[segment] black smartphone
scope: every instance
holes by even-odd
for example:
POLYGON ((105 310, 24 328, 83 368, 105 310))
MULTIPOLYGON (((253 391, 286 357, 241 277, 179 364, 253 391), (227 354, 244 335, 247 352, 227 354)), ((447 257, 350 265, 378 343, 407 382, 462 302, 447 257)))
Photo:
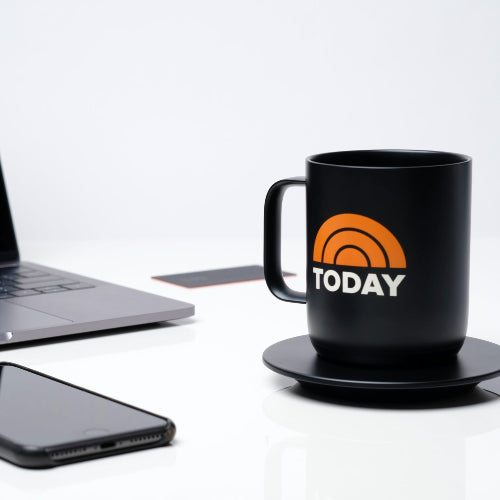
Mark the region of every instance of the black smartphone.
POLYGON ((0 457, 17 465, 32 468, 45 468, 137 450, 161 446, 170 443, 175 434, 175 424, 169 419, 137 408, 16 364, 1 362, 0 367, 0 457))

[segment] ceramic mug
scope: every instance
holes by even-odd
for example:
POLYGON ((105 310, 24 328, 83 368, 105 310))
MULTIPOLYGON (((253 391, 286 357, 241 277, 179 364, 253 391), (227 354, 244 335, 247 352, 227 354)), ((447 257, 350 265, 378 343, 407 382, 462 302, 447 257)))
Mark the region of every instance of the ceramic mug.
POLYGON ((471 157, 447 152, 410 150, 361 150, 328 153, 311 156, 306 161, 306 176, 278 181, 269 189, 265 204, 264 233, 264 265, 266 282, 271 292, 282 300, 307 304, 308 328, 311 341, 319 356, 338 362, 380 365, 442 360, 457 353, 465 340, 468 314, 470 224, 471 157), (294 184, 306 187, 307 225, 307 293, 294 291, 284 283, 281 266, 281 203, 285 190, 294 184))

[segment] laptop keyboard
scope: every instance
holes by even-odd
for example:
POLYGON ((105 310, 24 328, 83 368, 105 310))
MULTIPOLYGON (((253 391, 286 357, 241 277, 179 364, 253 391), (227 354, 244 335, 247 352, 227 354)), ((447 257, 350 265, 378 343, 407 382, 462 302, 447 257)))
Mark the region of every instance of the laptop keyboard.
POLYGON ((48 273, 37 269, 33 269, 25 266, 12 266, 14 267, 0 268, 0 299, 20 297, 50 293, 56 293, 89 288, 93 288, 94 285, 63 277, 48 273))

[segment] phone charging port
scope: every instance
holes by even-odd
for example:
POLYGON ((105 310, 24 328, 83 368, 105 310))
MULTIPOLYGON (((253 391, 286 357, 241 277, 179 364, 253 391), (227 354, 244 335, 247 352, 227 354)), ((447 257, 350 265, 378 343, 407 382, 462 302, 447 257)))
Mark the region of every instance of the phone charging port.
POLYGON ((115 447, 116 443, 113 441, 109 441, 105 442, 100 445, 100 449, 107 449, 115 447))

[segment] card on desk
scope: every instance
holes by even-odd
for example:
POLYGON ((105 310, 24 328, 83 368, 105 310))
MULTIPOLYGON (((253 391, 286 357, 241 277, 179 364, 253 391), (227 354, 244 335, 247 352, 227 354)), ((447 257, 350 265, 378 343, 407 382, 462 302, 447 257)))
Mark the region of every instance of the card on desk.
POLYGON ((500 396, 500 376, 495 378, 484 381, 479 384, 479 388, 495 394, 499 396, 500 396))
MULTIPOLYGON (((165 282, 189 288, 194 288, 213 285, 225 284, 264 279, 264 270, 262 266, 256 265, 227 268, 168 275, 156 276, 152 278, 165 282)), ((294 276, 293 273, 283 272, 284 276, 294 276)))

